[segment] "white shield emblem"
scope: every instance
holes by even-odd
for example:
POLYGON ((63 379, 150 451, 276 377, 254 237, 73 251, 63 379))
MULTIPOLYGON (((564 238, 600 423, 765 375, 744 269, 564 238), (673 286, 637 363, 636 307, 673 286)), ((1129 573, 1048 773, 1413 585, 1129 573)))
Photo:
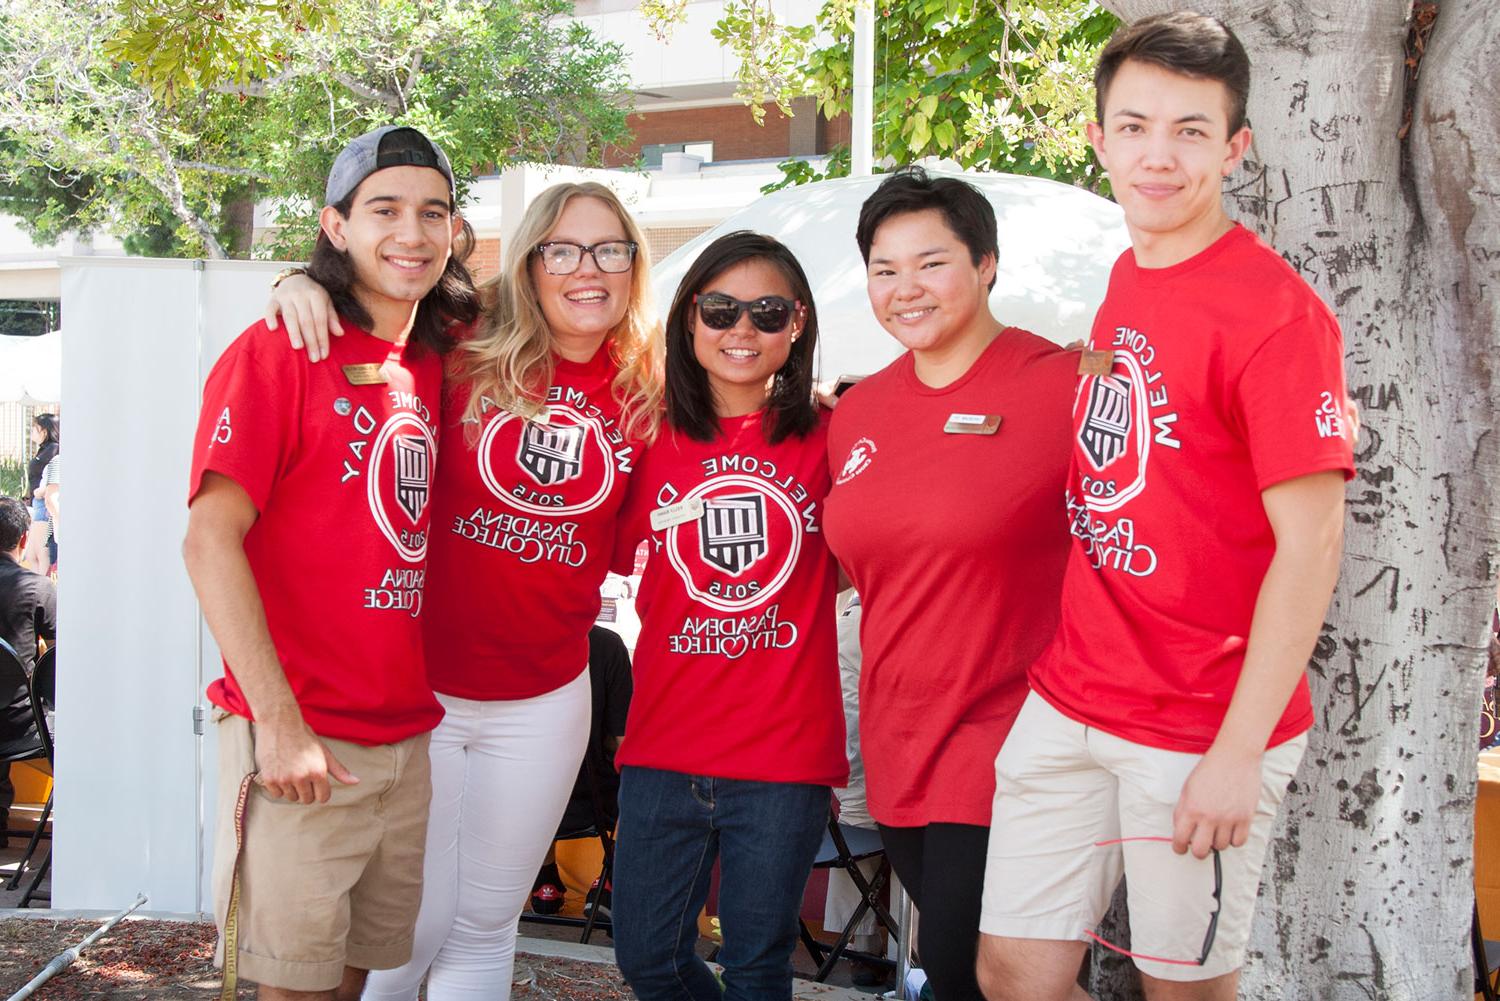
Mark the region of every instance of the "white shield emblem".
POLYGON ((398 503, 414 524, 418 521, 427 503, 429 492, 430 459, 425 439, 418 436, 402 435, 396 437, 393 442, 395 461, 395 492, 398 503))
POLYGON ((1101 472, 1125 452, 1130 429, 1131 417, 1130 381, 1120 376, 1103 376, 1095 379, 1090 394, 1088 407, 1079 436, 1083 450, 1095 468, 1101 472))
POLYGON ((765 525, 764 497, 758 493, 716 497, 705 501, 703 517, 699 521, 700 549, 705 562, 732 575, 739 575, 752 566, 767 552, 765 525))
POLYGON ((549 486, 577 478, 581 474, 586 430, 583 425, 544 425, 527 422, 523 432, 517 458, 519 464, 541 485, 549 486))

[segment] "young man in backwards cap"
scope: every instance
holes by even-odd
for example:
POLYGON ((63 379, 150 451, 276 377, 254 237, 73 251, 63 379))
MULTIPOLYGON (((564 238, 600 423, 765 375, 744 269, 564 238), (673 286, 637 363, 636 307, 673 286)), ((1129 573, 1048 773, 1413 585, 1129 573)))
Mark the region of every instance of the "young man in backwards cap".
POLYGON ((1240 41, 1218 20, 1186 12, 1147 18, 1120 30, 1101 54, 1096 80, 1098 120, 1088 132, 1125 216, 1132 245, 1116 263, 1081 366, 1067 507, 1073 535, 1057 635, 1030 671, 1031 692, 1000 754, 982 914, 979 979, 990 1001, 1069 1001, 1085 997, 1076 982, 1081 959, 1123 873, 1130 907, 1130 951, 1151 1001, 1228 1001, 1235 997, 1269 835, 1314 723, 1305 671, 1334 588, 1340 557, 1345 479, 1353 471, 1340 330, 1332 312, 1278 254, 1225 213, 1221 186, 1251 144, 1245 113, 1251 66, 1240 41))
POLYGON ((452 170, 443 152, 415 129, 388 126, 358 137, 342 151, 329 174, 318 242, 308 269, 333 295, 347 334, 331 345, 331 364, 314 365, 262 322, 252 325, 224 352, 207 379, 192 464, 185 560, 206 619, 224 655, 225 675, 207 690, 218 711, 220 779, 214 886, 226 986, 240 973, 261 985, 261 998, 355 998, 368 970, 398 967, 409 958, 418 903, 429 794, 427 739, 442 713, 426 682, 419 631, 443 353, 451 344, 448 325, 475 317, 474 288, 462 261, 470 233, 456 211, 452 170))

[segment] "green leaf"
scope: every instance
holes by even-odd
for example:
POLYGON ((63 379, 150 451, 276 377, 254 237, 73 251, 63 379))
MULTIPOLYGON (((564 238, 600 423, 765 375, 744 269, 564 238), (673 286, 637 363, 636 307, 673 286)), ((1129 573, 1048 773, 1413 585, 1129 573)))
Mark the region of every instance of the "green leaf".
POLYGON ((957 130, 951 120, 945 120, 937 123, 933 130, 933 135, 937 142, 939 149, 945 152, 953 149, 957 141, 957 130))
POLYGON ((930 126, 926 116, 918 114, 913 117, 913 124, 907 144, 908 148, 912 154, 919 154, 926 147, 931 136, 930 126))

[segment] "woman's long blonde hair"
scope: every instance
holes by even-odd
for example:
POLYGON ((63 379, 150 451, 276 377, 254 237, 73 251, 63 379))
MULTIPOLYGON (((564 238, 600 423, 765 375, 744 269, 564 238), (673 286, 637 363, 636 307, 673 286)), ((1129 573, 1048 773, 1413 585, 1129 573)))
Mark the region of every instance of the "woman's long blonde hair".
POLYGON ((501 271, 480 287, 484 311, 475 337, 455 353, 451 375, 470 389, 464 420, 477 427, 490 405, 529 415, 539 410, 554 375, 551 333, 539 304, 530 269, 531 254, 553 229, 570 199, 590 196, 606 203, 619 219, 626 235, 638 248, 631 275, 629 303, 620 324, 607 336, 608 351, 619 371, 612 383, 612 394, 622 409, 619 423, 625 436, 649 441, 656 435, 663 397, 663 350, 661 328, 649 279, 650 256, 645 237, 614 192, 598 182, 565 183, 544 190, 528 207, 515 234, 503 249, 501 271))

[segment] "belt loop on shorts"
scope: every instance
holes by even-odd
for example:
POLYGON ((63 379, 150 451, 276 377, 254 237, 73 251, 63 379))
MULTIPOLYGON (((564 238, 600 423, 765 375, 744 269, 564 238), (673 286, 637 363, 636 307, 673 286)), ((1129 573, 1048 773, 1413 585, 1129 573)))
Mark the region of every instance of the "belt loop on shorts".
POLYGON ((235 1001, 237 988, 237 914, 240 891, 240 866, 244 843, 245 817, 251 789, 259 770, 252 770, 242 781, 237 798, 234 813, 234 826, 236 846, 231 879, 231 886, 224 929, 224 959, 220 1001, 235 1001))

